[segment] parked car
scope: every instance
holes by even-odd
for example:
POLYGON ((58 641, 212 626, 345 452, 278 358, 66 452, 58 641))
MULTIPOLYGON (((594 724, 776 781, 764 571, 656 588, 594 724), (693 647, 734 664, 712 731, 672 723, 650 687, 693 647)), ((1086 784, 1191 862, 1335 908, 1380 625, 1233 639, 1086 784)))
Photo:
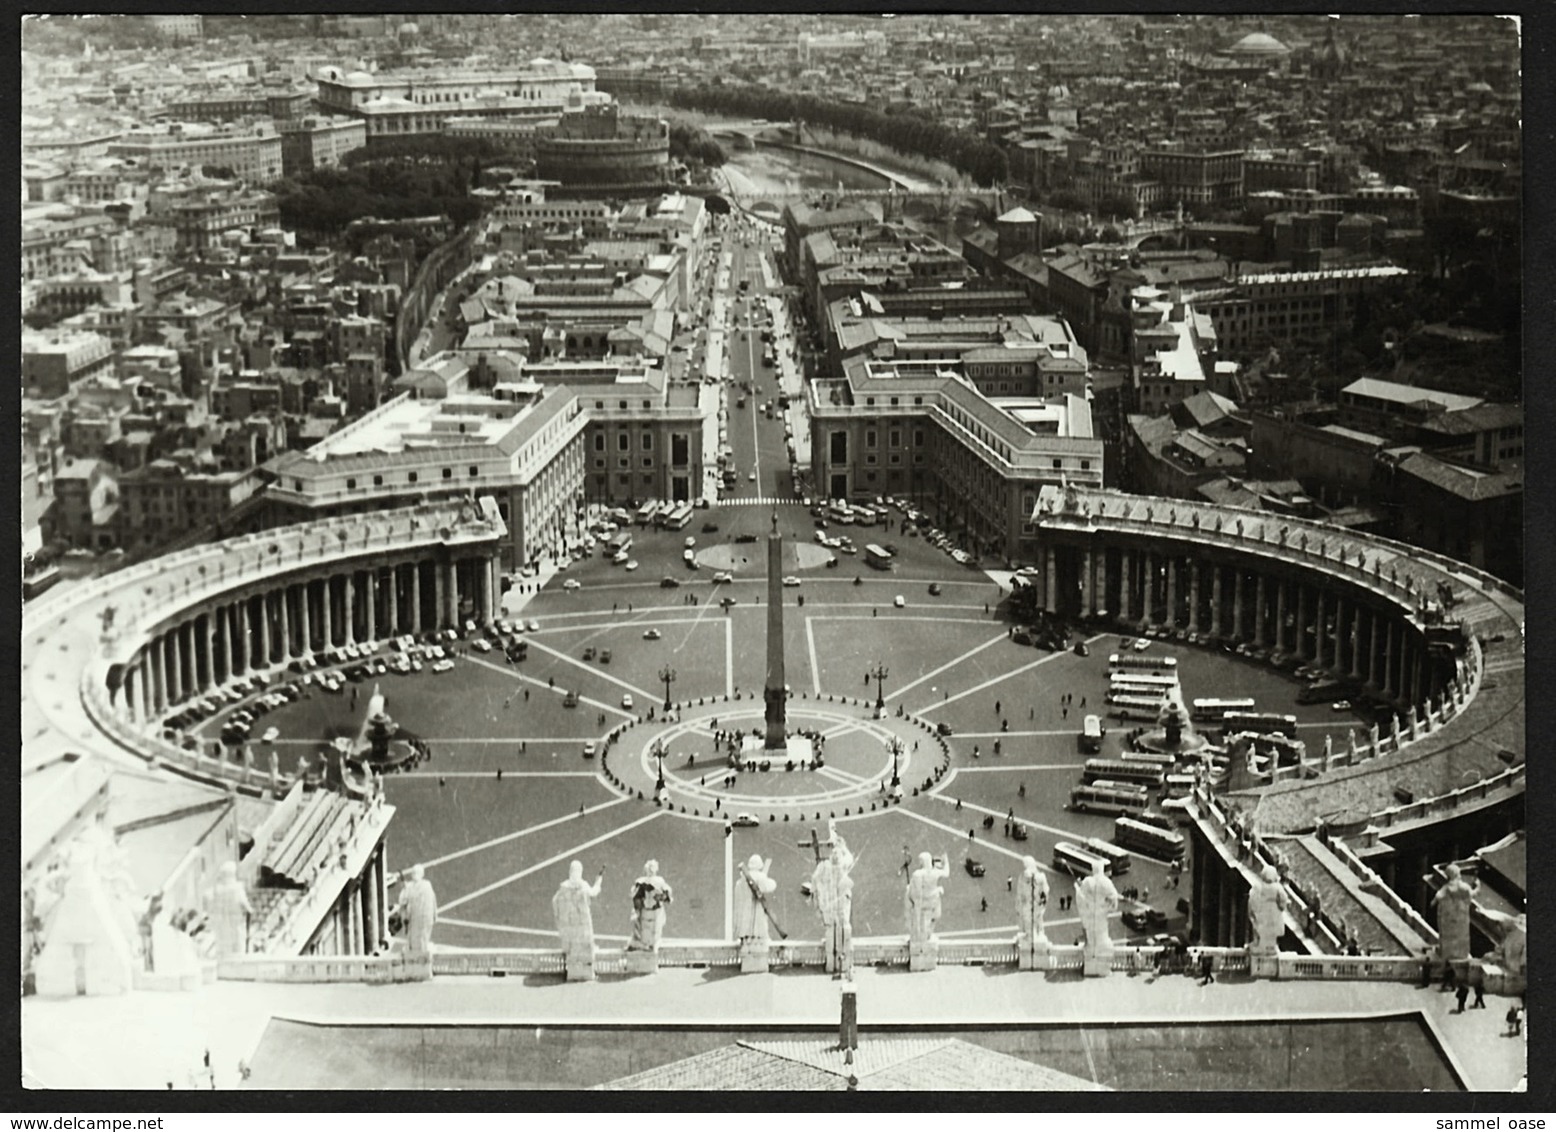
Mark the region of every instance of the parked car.
POLYGON ((661 579, 660 587, 666 589, 679 587, 681 583, 678 579, 670 576, 666 576, 661 579))
POLYGON ((575 591, 581 588, 581 584, 577 579, 569 578, 564 581, 562 587, 566 591, 575 591))
POLYGON ((579 703, 579 694, 575 691, 570 690, 565 694, 563 704, 564 708, 576 708, 579 703))
POLYGON ((937 734, 943 737, 949 737, 954 733, 951 725, 943 721, 936 724, 937 734))
POLYGON ((965 870, 969 876, 976 877, 982 877, 986 875, 986 867, 980 860, 973 858, 967 858, 964 863, 965 870))
POLYGON ((643 632, 643 639, 652 641, 661 639, 662 634, 657 628, 649 628, 643 632))
POLYGON ((753 827, 759 825, 758 819, 753 815, 749 813, 742 812, 734 817, 732 821, 732 825, 743 827, 753 827))
POLYGON ((905 598, 901 595, 896 595, 893 600, 893 604, 895 608, 905 608, 905 598))
POLYGON ((582 660, 586 662, 595 660, 596 654, 596 648, 592 646, 584 647, 582 654, 582 660))
POLYGON ((940 596, 943 592, 943 588, 941 584, 937 582, 929 584, 928 590, 929 596, 940 596))
POLYGON ((790 575, 782 578, 782 585, 786 587, 797 587, 801 585, 801 580, 798 576, 790 575))
POLYGON ((634 705, 634 701, 632 695, 629 693, 624 693, 621 699, 621 706, 625 709, 631 710, 634 705))

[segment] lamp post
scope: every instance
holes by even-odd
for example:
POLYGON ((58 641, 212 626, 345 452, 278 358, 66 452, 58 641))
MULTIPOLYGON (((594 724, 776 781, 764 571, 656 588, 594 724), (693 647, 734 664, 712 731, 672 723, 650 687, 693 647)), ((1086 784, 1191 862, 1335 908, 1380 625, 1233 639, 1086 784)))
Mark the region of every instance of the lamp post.
POLYGON ((874 678, 877 685, 877 697, 875 708, 878 716, 885 711, 883 692, 883 681, 889 674, 888 668, 878 660, 870 671, 870 675, 874 678))
POLYGON ((663 763, 665 754, 662 742, 657 742, 653 753, 657 763, 656 795, 663 793, 666 787, 663 771, 663 763))
POLYGON ((903 744, 900 738, 894 737, 890 746, 893 763, 893 767, 890 785, 893 791, 897 790, 900 786, 899 765, 899 757, 903 748, 903 744))
POLYGON ((677 677, 677 673, 673 667, 666 665, 659 670, 659 679, 665 684, 665 698, 663 708, 665 712, 672 711, 670 696, 670 687, 677 677))

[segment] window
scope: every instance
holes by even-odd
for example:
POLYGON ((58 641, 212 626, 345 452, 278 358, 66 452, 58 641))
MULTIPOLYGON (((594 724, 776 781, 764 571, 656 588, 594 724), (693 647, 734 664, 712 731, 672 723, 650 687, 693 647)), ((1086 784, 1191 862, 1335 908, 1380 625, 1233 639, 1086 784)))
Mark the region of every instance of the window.
POLYGON ((452 470, 449 468, 442 468, 442 478, 447 480, 452 478, 452 470))
POLYGON ((630 460, 626 457, 618 457, 618 468, 626 468, 630 466, 630 460))
POLYGON ((1052 459, 1052 467, 1057 470, 1062 468, 1062 460, 1058 458, 1052 459))
POLYGON ((346 485, 347 489, 354 489, 356 486, 356 482, 355 478, 348 478, 346 481, 346 485))
POLYGON ((875 448, 877 445, 877 434, 875 429, 866 430, 866 435, 865 446, 868 448, 875 448))
POLYGON ((1082 459, 1080 463, 1081 471, 1090 471, 1090 461, 1082 459))
POLYGON ((652 433, 645 431, 641 435, 641 449, 646 452, 652 450, 652 433))
POLYGON ((375 486, 383 486, 383 479, 382 475, 374 475, 373 480, 375 486))
POLYGON ((922 446, 924 443, 924 431, 921 429, 915 429, 913 435, 913 442, 915 446, 922 446))
POLYGON ((620 410, 626 410, 628 406, 626 400, 622 400, 618 402, 620 410))
POLYGON ((598 469, 605 467, 606 462, 604 458, 596 458, 594 462, 594 467, 598 469))
POLYGON ((594 451, 599 452, 604 451, 605 447, 605 436, 602 432, 597 431, 594 435, 594 451))
POLYGON ((624 452, 629 450, 630 444, 630 437, 624 430, 623 432, 618 433, 618 451, 624 452))
POLYGON ((889 433, 889 446, 893 448, 899 447, 901 443, 901 430, 897 429, 892 429, 889 433))
POLYGON ((478 466, 470 466, 468 470, 469 477, 477 477, 479 474, 479 470, 478 466))
POLYGON ((642 466, 647 469, 653 467, 653 461, 652 457, 642 457, 642 466))

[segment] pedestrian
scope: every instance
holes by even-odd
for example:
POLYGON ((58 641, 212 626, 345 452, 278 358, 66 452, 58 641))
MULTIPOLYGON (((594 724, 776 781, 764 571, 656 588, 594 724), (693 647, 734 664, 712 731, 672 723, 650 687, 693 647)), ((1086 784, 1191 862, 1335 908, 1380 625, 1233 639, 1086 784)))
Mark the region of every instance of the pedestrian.
POLYGON ((1085 696, 1082 696, 1080 703, 1080 705, 1083 709, 1086 705, 1087 701, 1085 696))
POLYGON ((1522 1006, 1516 1002, 1509 1006, 1506 1016, 1507 1029, 1507 1036, 1519 1036, 1522 1031, 1522 1006))
POLYGON ((524 698, 527 703, 530 696, 530 691, 527 686, 524 690, 524 698))
POLYGON ((496 771, 496 780, 501 782, 503 775, 503 769, 499 767, 496 771))
POLYGON ((1007 878, 1007 891, 1009 892, 1013 891, 1013 877, 1009 876, 1007 878))
POLYGON ((1472 961, 1469 973, 1471 986, 1474 991, 1475 997, 1471 1008, 1485 1008, 1484 993, 1484 974, 1481 965, 1477 962, 1472 961))
POLYGON ((1460 982, 1457 987, 1456 994, 1456 1004, 1455 1013, 1463 1013, 1465 1010, 1466 1002, 1469 992, 1469 987, 1467 982, 1460 982))
POLYGON ((1144 886, 1141 890, 1140 900, 1145 903, 1149 902, 1149 886, 1144 886))
POLYGON ((1064 707, 1062 710, 1062 718, 1067 720, 1068 708, 1064 707))
POLYGON ((872 608, 872 617, 878 616, 878 611, 876 608, 872 608))
POLYGON ((981 912, 986 913, 988 910, 988 902, 986 897, 981 897, 981 912))
POLYGON ((1029 720, 1035 720, 1035 708, 1029 707, 1029 720))
POLYGON ((961 800, 957 798, 955 808, 956 811, 961 811, 963 808, 963 804, 961 800))
POLYGON ((1024 799, 1026 795, 1026 788, 1024 782, 1018 786, 1018 797, 1024 799))
POLYGON ((984 605, 984 609, 986 616, 989 612, 989 603, 985 601, 984 605))
POLYGON ((973 828, 969 828, 968 832, 968 836, 970 841, 975 839, 975 832, 973 828))
POLYGON ((1213 959, 1212 955, 1207 951, 1201 950, 1199 960, 1200 980, 1198 985, 1206 985, 1215 982, 1213 959))
POLYGON ((997 716, 1001 713, 1001 701, 997 700, 995 702, 994 709, 997 716))
POLYGON ((580 816, 583 816, 585 812, 585 804, 580 802, 579 810, 578 812, 580 816))
POLYGON ((438 782, 440 788, 446 785, 446 779, 442 776, 440 776, 438 782))
POLYGON ((1008 820, 1003 823, 1003 827, 1004 835, 1008 838, 1010 834, 1010 824, 1008 820))

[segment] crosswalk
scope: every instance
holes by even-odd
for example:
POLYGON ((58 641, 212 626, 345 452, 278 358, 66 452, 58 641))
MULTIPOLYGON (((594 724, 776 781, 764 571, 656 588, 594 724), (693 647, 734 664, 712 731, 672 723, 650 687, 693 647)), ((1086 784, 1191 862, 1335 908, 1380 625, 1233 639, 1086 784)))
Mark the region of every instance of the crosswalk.
POLYGON ((753 497, 739 497, 727 498, 718 500, 716 505, 720 507, 739 506, 763 506, 798 505, 802 503, 801 497, 795 496, 778 496, 774 497, 760 496, 753 497))

